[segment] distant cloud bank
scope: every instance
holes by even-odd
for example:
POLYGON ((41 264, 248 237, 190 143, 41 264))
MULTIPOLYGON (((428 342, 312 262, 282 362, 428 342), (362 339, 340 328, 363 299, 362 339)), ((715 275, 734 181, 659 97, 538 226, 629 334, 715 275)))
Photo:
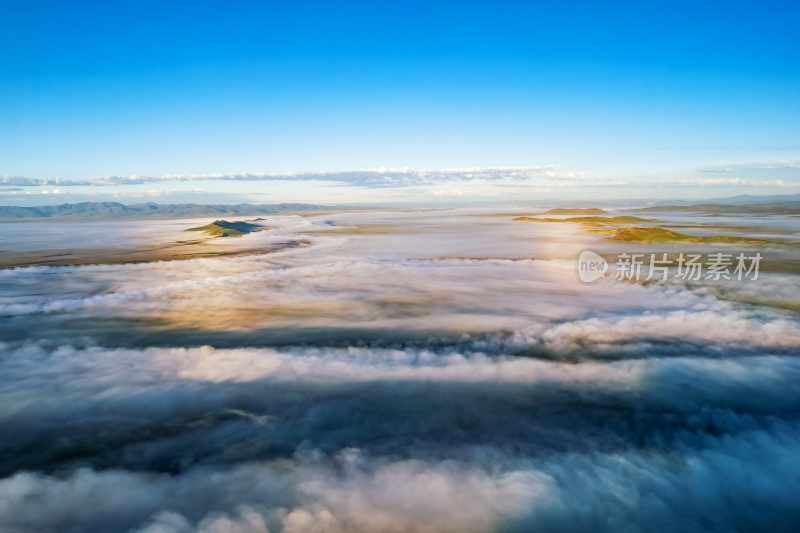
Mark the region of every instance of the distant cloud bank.
POLYGON ((520 167, 472 168, 429 170, 420 170, 404 168, 396 169, 379 169, 321 172, 273 173, 253 173, 249 172, 237 173, 181 174, 155 176, 109 176, 75 180, 71 179, 52 178, 0 177, 0 185, 19 186, 90 186, 135 185, 175 181, 219 180, 234 181, 327 181, 344 183, 364 187, 400 187, 434 185, 445 182, 458 181, 494 181, 507 180, 524 181, 534 179, 565 180, 574 180, 583 178, 585 173, 565 171, 554 165, 520 167))

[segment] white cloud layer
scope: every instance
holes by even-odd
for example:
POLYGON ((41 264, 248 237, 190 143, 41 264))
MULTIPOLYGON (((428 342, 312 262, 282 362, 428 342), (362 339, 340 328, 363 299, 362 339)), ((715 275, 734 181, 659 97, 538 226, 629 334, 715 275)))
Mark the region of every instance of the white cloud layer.
POLYGON ((212 533, 586 531, 609 532, 694 531, 793 531, 799 521, 800 319, 787 307, 800 296, 792 274, 764 274, 763 282, 733 289, 717 285, 641 285, 611 281, 581 285, 574 269, 576 252, 599 241, 568 225, 523 224, 482 212, 370 212, 270 218, 271 231, 253 235, 252 245, 303 236, 313 245, 271 254, 124 265, 0 269, 0 530, 4 533, 212 533), (756 305, 781 290, 780 305, 756 305))

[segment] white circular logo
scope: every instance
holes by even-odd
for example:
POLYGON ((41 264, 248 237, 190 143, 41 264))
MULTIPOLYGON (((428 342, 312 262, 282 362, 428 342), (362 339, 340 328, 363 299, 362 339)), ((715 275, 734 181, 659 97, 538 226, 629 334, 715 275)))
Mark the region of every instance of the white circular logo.
POLYGON ((603 278, 609 269, 608 262, 601 256, 595 252, 590 250, 584 250, 579 255, 577 261, 577 268, 580 281, 587 283, 591 283, 599 279, 603 278))

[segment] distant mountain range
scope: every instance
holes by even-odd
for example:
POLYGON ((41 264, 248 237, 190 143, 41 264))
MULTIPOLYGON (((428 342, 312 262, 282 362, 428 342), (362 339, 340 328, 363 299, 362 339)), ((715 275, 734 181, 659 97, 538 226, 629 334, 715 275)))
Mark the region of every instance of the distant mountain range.
POLYGON ((729 197, 690 201, 674 200, 667 200, 656 202, 651 206, 632 210, 639 212, 663 212, 667 211, 680 212, 690 212, 710 214, 743 214, 766 215, 800 215, 800 194, 786 194, 784 195, 740 195, 729 197))
POLYGON ((741 195, 717 199, 708 200, 702 203, 717 203, 727 205, 771 204, 791 204, 800 203, 800 194, 785 194, 783 195, 741 195))
MULTIPOLYGON (((783 200, 779 201, 748 201, 738 197, 739 201, 724 203, 720 201, 706 201, 698 203, 682 202, 675 202, 659 204, 649 207, 633 209, 634 212, 687 212, 711 214, 742 214, 765 215, 790 215, 795 216, 800 215, 800 200, 794 201, 783 200)), ((749 197, 754 199, 759 197, 749 197)))
POLYGON ((680 200, 674 199, 662 200, 654 203, 655 206, 668 205, 672 206, 681 205, 685 206, 696 205, 721 205, 732 206, 736 205, 777 204, 793 204, 800 203, 800 194, 766 195, 746 195, 741 195, 726 197, 712 198, 700 200, 680 200))
POLYGON ((0 219, 20 219, 59 218, 82 219, 123 218, 181 218, 231 216, 248 216, 265 215, 295 211, 319 210, 322 206, 310 204, 291 203, 269 204, 208 205, 194 204, 167 204, 147 203, 126 205, 118 202, 82 202, 78 203, 32 207, 0 206, 0 219))

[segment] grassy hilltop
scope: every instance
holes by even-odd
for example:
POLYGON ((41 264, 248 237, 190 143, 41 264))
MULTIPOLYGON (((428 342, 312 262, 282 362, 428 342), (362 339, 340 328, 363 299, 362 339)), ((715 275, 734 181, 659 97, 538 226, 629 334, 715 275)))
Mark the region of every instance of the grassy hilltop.
POLYGON ((602 215, 607 213, 605 210, 597 208, 555 208, 547 211, 542 214, 547 215, 602 215))
POLYGON ((262 226, 246 222, 231 222, 224 220, 218 220, 208 225, 188 229, 185 231, 192 231, 203 232, 212 237, 238 237, 250 233, 267 229, 262 226))

